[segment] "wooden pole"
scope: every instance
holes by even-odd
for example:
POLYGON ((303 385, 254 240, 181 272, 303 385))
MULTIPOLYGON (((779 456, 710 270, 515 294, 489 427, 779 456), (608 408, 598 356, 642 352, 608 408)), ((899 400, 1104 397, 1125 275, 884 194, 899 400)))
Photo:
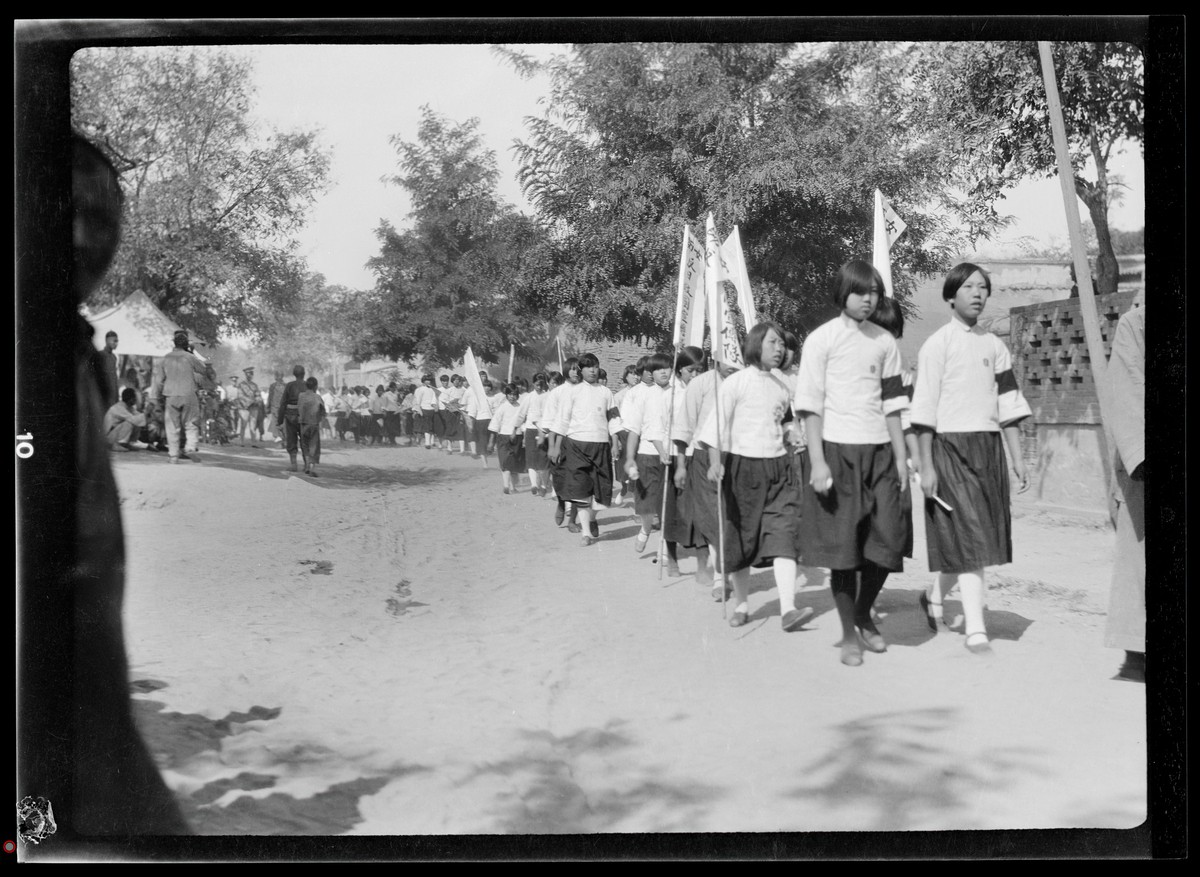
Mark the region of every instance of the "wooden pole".
POLYGON ((1084 239, 1082 233, 1077 198, 1074 186, 1074 174, 1070 161, 1066 132, 1053 63, 1050 42, 1039 41, 1038 46, 1058 166, 1058 171, 1071 243, 1086 343, 1099 406, 1101 422, 1109 450, 1114 446, 1106 414, 1112 412, 1110 390, 1107 378, 1107 364, 1084 239))

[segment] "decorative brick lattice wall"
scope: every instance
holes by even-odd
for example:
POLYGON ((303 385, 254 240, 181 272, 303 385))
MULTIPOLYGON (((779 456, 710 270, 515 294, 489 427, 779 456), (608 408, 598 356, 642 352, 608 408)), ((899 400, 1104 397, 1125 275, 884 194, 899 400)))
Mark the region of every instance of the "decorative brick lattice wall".
MULTIPOLYGON (((1038 459, 1037 430, 1038 425, 1100 425, 1100 412, 1078 297, 1011 308, 1009 342, 1014 361, 1014 374, 1034 414, 1022 424, 1024 457, 1031 463, 1038 459)), ((1131 305, 1136 292, 1131 290, 1098 297, 1097 302, 1106 359, 1111 353, 1111 341, 1118 319, 1131 305)))

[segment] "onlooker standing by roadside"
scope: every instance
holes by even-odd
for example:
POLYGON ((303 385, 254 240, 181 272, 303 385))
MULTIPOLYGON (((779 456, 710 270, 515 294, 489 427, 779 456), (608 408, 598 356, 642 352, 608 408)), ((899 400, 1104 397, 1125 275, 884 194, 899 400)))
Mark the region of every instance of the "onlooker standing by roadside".
POLYGON ((244 378, 238 386, 238 394, 236 402, 239 434, 241 446, 245 446, 246 432, 250 433, 252 447, 257 447, 254 443, 256 435, 260 442, 262 438, 261 430, 257 429, 262 401, 258 385, 253 381, 254 367, 247 367, 243 370, 244 378))
POLYGON ((115 352, 119 341, 118 333, 110 330, 105 334, 105 347, 96 352, 94 360, 96 365, 101 388, 103 392, 106 409, 119 401, 119 388, 120 384, 118 362, 115 352))
POLYGON ((274 414, 278 410, 280 398, 287 385, 284 380, 284 373, 277 370, 274 374, 274 380, 269 388, 267 401, 268 423, 274 435, 275 444, 282 444, 282 432, 275 423, 274 414))
POLYGON ((1145 446, 1144 402, 1145 394, 1145 314, 1140 294, 1132 309, 1120 318, 1113 340, 1109 371, 1113 403, 1112 430, 1116 451, 1113 485, 1114 514, 1117 542, 1104 640, 1105 646, 1125 650, 1125 659, 1114 680, 1145 682, 1145 534, 1144 530, 1145 446))
POLYGON ((150 396, 152 400, 160 400, 165 412, 169 461, 175 463, 186 458, 198 463, 199 423, 200 412, 198 390, 203 384, 204 367, 190 351, 189 336, 185 330, 175 332, 173 350, 156 362, 150 396), (180 448, 180 431, 185 431, 186 436, 183 449, 180 448))

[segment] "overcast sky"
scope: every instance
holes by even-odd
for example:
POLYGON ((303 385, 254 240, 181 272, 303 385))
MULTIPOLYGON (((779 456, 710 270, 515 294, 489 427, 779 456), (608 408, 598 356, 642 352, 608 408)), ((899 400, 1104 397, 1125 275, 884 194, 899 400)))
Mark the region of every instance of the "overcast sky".
MULTIPOLYGON (((510 150, 513 140, 526 138, 523 118, 543 113, 538 101, 549 91, 545 79, 524 80, 485 44, 462 45, 333 45, 245 46, 235 48, 255 60, 258 118, 282 129, 322 129, 324 144, 332 149, 331 188, 314 207, 310 225, 299 237, 310 267, 326 276, 327 281, 355 288, 370 288, 374 281, 363 265, 379 250, 374 233, 382 218, 401 226, 410 208, 403 189, 380 179, 397 171, 397 153, 388 140, 393 134, 415 143, 422 104, 458 123, 477 116, 485 143, 496 152, 501 174, 499 195, 529 212, 515 179, 516 165, 510 150)), ((1068 241, 1067 226, 1057 179, 1030 181, 1011 191, 997 209, 1018 219, 992 247, 1004 247, 1025 236, 1044 243, 1068 241)), ((1143 166, 1137 147, 1116 158, 1111 169, 1130 186, 1123 202, 1109 213, 1112 227, 1133 230, 1144 225, 1143 166)), ((538 45, 517 47, 541 57, 566 49, 562 46, 538 45)))

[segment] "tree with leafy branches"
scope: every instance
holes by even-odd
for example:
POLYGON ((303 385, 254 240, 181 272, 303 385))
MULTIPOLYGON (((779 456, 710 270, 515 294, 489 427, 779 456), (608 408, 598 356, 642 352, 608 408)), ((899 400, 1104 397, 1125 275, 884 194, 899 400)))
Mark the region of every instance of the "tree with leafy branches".
MULTIPOLYGON (((917 43, 911 79, 924 104, 918 115, 929 130, 942 130, 949 151, 958 153, 959 176, 970 197, 995 203, 1005 190, 1025 178, 1054 177, 1058 170, 1042 73, 1036 42, 981 42, 917 43)), ((1096 238, 1096 284, 1099 294, 1115 293, 1119 273, 1107 209, 1120 194, 1121 182, 1108 171, 1113 154, 1135 144, 1143 150, 1144 64, 1142 50, 1129 42, 1053 42, 1052 54, 1070 148, 1074 190, 1088 211, 1096 238)))
POLYGON ((568 53, 539 63, 511 49, 497 48, 521 73, 546 72, 552 85, 545 116, 525 119, 530 137, 515 144, 523 189, 550 228, 555 280, 542 297, 590 338, 638 338, 661 343, 671 332, 681 236, 685 222, 699 233, 710 210, 723 236, 738 225, 759 312, 803 332, 829 316, 828 286, 841 263, 871 253, 874 188, 882 189, 909 227, 891 253, 898 298, 904 303, 916 276, 941 269, 967 238, 954 214, 979 213, 977 228, 990 231, 1001 223, 974 204, 942 199, 947 157, 938 142, 913 125, 906 106, 889 99, 904 83, 891 77, 905 59, 879 53, 873 60, 887 69, 873 80, 854 44, 578 44, 568 53))
POLYGON ((495 191, 499 175, 494 152, 483 147, 476 118, 457 124, 424 107, 415 143, 394 136, 391 141, 398 154, 400 172, 386 179, 406 189, 411 199, 410 228, 401 230, 384 221, 376 231, 381 251, 367 263, 376 278, 374 289, 355 297, 351 322, 356 356, 377 355, 413 363, 419 358, 429 366, 446 366, 462 356, 468 344, 479 358, 492 362, 508 351, 510 342, 521 342, 535 330, 535 316, 526 303, 547 271, 543 258, 545 233, 534 221, 499 199, 495 191))
POLYGON ((72 124, 106 151, 120 172, 126 198, 122 243, 111 270, 89 303, 98 306, 118 301, 139 288, 167 314, 209 341, 234 332, 258 338, 269 331, 272 315, 290 309, 304 280, 305 267, 292 234, 306 221, 309 209, 326 185, 330 160, 313 132, 262 132, 252 118, 251 62, 225 51, 200 47, 86 48, 75 54, 71 65, 72 124))

